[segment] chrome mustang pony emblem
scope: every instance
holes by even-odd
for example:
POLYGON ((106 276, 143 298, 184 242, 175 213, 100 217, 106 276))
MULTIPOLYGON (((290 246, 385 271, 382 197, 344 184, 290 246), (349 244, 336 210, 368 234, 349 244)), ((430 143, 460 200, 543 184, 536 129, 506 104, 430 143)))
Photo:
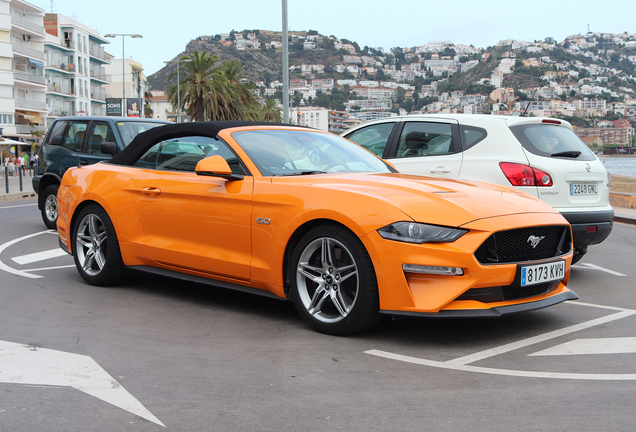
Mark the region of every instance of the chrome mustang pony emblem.
POLYGON ((528 238, 527 243, 531 243, 530 244, 533 249, 537 247, 537 246, 540 242, 542 240, 546 237, 544 236, 539 237, 537 236, 532 235, 528 238))

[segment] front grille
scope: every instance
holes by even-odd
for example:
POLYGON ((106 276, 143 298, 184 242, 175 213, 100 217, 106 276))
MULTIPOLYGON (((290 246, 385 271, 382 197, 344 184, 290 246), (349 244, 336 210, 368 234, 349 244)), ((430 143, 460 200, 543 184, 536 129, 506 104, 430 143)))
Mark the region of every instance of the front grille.
POLYGON ((497 232, 489 237, 476 251, 474 255, 481 264, 491 264, 521 262, 539 260, 560 256, 569 252, 571 247, 570 226, 556 225, 523 228, 497 232))
POLYGON ((560 281, 553 281, 524 287, 511 285, 507 286, 480 288, 474 288, 467 291, 455 300, 472 300, 479 301, 483 303, 489 303, 513 300, 527 298, 547 293, 555 289, 559 286, 560 281))

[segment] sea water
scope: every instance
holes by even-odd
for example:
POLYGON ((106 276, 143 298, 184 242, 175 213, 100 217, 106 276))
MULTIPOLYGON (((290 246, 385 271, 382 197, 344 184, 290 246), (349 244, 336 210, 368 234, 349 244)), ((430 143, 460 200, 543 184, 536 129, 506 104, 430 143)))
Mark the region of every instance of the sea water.
POLYGON ((636 177, 636 157, 629 156, 613 157, 607 157, 599 156, 599 158, 604 164, 607 170, 612 174, 636 177))

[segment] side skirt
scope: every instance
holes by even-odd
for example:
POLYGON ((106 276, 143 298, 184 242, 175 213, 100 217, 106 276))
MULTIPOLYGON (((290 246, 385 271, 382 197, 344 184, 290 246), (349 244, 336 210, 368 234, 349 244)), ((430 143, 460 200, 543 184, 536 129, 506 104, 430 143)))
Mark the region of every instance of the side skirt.
POLYGON ((141 266, 126 266, 127 269, 135 270, 169 277, 191 282, 199 283, 239 291, 245 292, 279 300, 287 300, 279 297, 268 291, 244 286, 238 284, 234 284, 229 282, 216 280, 189 274, 151 266, 139 265, 141 266))

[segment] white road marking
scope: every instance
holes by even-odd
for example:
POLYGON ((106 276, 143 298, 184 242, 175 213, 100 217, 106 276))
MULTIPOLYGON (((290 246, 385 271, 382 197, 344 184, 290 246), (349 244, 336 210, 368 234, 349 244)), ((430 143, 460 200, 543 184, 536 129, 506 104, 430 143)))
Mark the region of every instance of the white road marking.
POLYGON ((68 255, 65 251, 58 247, 58 248, 50 250, 29 254, 11 258, 13 261, 21 265, 31 264, 32 263, 49 259, 68 255))
POLYGON ((5 206, 1 206, 0 209, 14 208, 23 207, 31 206, 35 206, 38 204, 24 204, 26 205, 21 205, 5 206))
POLYGON ((613 310, 618 312, 610 315, 533 337, 469 355, 442 362, 402 355, 379 350, 368 350, 363 353, 376 356, 415 364, 453 370, 491 374, 524 377, 587 380, 636 380, 636 374, 595 374, 548 372, 515 370, 470 366, 469 364, 495 356, 582 330, 631 316, 636 315, 636 310, 576 302, 565 302, 569 304, 613 310))
MULTIPOLYGON (((28 235, 15 239, 0 245, 0 254, 6 249, 11 246, 22 241, 46 233, 50 233, 55 231, 52 230, 43 231, 28 235)), ((31 274, 24 271, 18 270, 11 267, 7 265, 0 260, 0 270, 2 270, 12 274, 29 278, 42 278, 42 276, 31 274)))
POLYGON ((579 331, 620 319, 636 314, 636 310, 619 312, 608 316, 595 319, 568 327, 504 345, 445 362, 450 365, 463 365, 486 359, 501 354, 522 348, 579 331))
POLYGON ((0 341, 0 382, 13 384, 72 387, 159 425, 166 427, 136 399, 105 371, 89 356, 70 353, 43 348, 39 348, 11 342, 0 341))
MULTIPOLYGON (((42 276, 30 273, 30 272, 73 267, 73 265, 62 266, 23 270, 14 269, 0 260, 0 270, 2 270, 15 275, 34 279, 37 278, 42 278, 42 276)), ((57 236, 57 232, 53 230, 45 230, 47 231, 42 231, 28 235, 15 239, 0 245, 0 254, 5 250, 15 244, 42 234, 51 234, 57 236)), ((54 252, 60 256, 66 255, 60 248, 58 252, 54 252)), ((22 257, 27 257, 39 254, 32 254, 30 255, 25 255, 22 257)), ((46 251, 42 254, 50 253, 54 253, 51 251, 46 251)), ((20 256, 15 258, 21 258, 20 256)))
POLYGON ((627 275, 599 266, 589 263, 582 263, 573 266, 571 267, 576 268, 589 269, 598 270, 617 276, 624 277, 628 276, 627 275))
POLYGON ((609 354, 629 354, 636 353, 636 337, 617 337, 615 338, 606 338, 578 339, 550 348, 531 354, 529 356, 548 356, 571 355, 609 354))

